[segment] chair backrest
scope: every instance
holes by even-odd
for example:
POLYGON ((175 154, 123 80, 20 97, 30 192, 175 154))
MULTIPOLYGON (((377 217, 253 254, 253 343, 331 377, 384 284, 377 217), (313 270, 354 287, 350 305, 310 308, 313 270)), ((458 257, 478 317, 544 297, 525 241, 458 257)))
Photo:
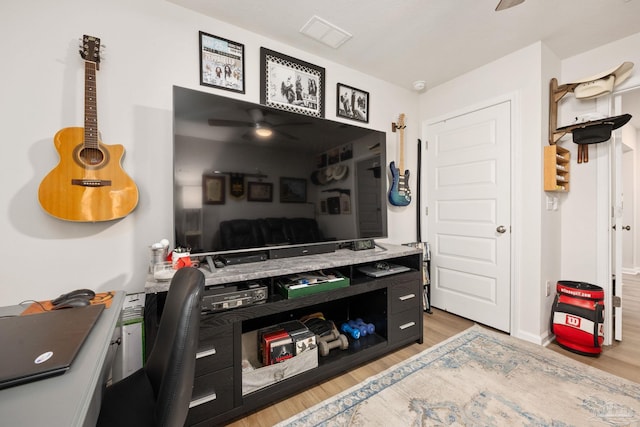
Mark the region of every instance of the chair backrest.
POLYGON ((263 245, 264 243, 259 232, 257 221, 244 219, 237 219, 220 222, 220 238, 222 249, 226 250, 254 248, 263 245))
POLYGON ((196 268, 186 267, 177 271, 171 282, 158 328, 157 337, 144 368, 154 390, 156 398, 155 411, 155 421, 157 426, 182 426, 185 422, 192 393, 201 313, 201 303, 205 281, 204 274, 196 268))
POLYGON ((265 218, 257 220, 259 227, 263 242, 269 245, 286 244, 290 243, 290 238, 287 233, 286 220, 285 218, 265 218))
POLYGON ((309 218, 291 218, 287 221, 289 229, 288 232, 292 243, 296 244, 307 243, 313 243, 322 241, 323 237, 321 232, 315 219, 309 218))

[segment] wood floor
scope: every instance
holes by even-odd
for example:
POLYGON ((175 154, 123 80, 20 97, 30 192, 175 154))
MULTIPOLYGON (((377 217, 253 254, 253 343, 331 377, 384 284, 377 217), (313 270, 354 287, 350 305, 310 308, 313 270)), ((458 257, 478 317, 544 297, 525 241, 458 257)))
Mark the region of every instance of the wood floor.
MULTIPOLYGON (((252 414, 229 425, 235 427, 261 427, 271 426, 345 390, 390 367, 472 326, 474 322, 434 308, 433 314, 425 314, 424 331, 424 341, 423 345, 413 344, 342 375, 334 378, 252 414)), ((570 352, 552 343, 549 348, 584 363, 625 378, 640 383, 640 276, 625 276, 623 280, 624 285, 623 294, 623 341, 607 347, 599 357, 581 356, 570 352)))

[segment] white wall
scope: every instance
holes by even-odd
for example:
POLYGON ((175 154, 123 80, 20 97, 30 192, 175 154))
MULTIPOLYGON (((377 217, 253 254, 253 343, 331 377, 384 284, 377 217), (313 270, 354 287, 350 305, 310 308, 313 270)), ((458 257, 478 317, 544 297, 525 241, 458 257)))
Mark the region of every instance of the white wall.
MULTIPOLYGON (((148 263, 148 245, 172 234, 172 86, 177 85, 204 91, 217 91, 198 85, 198 31, 202 30, 245 44, 246 76, 246 95, 222 94, 259 102, 259 48, 263 46, 326 68, 326 118, 335 119, 335 88, 338 81, 370 92, 370 127, 388 132, 389 160, 396 158, 396 136, 390 132, 390 124, 401 112, 407 115, 406 142, 418 138, 418 96, 414 93, 240 29, 162 1, 144 0, 66 0, 62 1, 26 0, 0 3, 0 42, 3 65, 0 69, 0 128, 3 134, 2 145, 0 204, 5 208, 0 223, 0 235, 3 239, 0 305, 15 304, 28 299, 47 299, 74 288, 87 287, 99 291, 122 289, 132 293, 143 289, 148 263), (57 220, 45 213, 37 202, 37 189, 44 175, 59 161, 51 139, 60 128, 82 125, 84 71, 77 50, 77 39, 84 34, 97 35, 108 48, 97 77, 99 122, 104 144, 124 144, 126 151, 124 169, 135 179, 140 191, 140 201, 136 210, 123 220, 106 223, 74 223, 57 220)), ((389 241, 399 243, 415 240, 414 209, 389 207, 389 241)), ((408 167, 415 171, 416 144, 407 144, 408 167)))

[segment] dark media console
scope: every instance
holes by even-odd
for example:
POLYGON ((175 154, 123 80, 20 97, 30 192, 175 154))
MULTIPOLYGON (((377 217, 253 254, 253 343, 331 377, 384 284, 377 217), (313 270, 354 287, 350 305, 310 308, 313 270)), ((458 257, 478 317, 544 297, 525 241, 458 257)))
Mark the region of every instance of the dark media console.
MULTIPOLYGON (((257 263, 232 265, 207 273, 204 304, 206 308, 202 315, 193 394, 186 425, 202 427, 226 423, 409 344, 423 341, 423 316, 422 251, 415 248, 385 244, 384 249, 379 248, 355 251, 348 249, 296 258, 271 259, 257 263), (243 362, 252 356, 246 346, 247 339, 263 328, 301 318, 319 311, 338 325, 350 319, 362 318, 375 326, 375 333, 358 340, 348 337, 348 348, 335 349, 317 358, 317 365, 293 376, 282 379, 255 391, 243 390, 243 362), (336 271, 350 282, 348 286, 290 299, 283 298, 276 290, 276 285, 283 277, 297 274, 330 269, 336 271), (374 265, 383 261, 407 267, 408 271, 382 277, 371 277, 361 272, 362 267, 374 265), (240 298, 237 308, 219 309, 210 308, 231 295, 240 298)), ((146 285, 145 328, 146 349, 152 347, 169 284, 149 281, 146 285)))

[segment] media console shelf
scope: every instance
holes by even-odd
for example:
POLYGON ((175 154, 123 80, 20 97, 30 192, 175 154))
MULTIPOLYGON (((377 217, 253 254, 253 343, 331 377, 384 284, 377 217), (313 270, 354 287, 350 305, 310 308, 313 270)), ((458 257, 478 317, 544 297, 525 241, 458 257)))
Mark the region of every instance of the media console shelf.
MULTIPOLYGON (((406 345, 423 340, 422 250, 411 247, 385 244, 384 249, 378 248, 362 251, 343 249, 330 253, 228 266, 207 274, 206 286, 257 281, 269 289, 269 297, 266 302, 223 311, 203 312, 192 402, 186 425, 202 427, 221 424, 240 417, 406 345), (375 333, 356 340, 349 337, 349 349, 333 349, 327 357, 318 356, 318 366, 255 391, 243 395, 242 387, 243 371, 243 337, 265 327, 296 319, 315 312, 322 312, 338 326, 341 322, 359 317, 375 324, 375 333), (284 299, 275 290, 275 283, 280 276, 334 268, 350 280, 350 286, 291 299, 284 299), (360 272, 357 267, 377 262, 387 262, 410 267, 409 271, 377 278, 370 277, 360 272)), ((146 285, 145 334, 147 349, 153 342, 169 283, 148 281, 146 285)))

